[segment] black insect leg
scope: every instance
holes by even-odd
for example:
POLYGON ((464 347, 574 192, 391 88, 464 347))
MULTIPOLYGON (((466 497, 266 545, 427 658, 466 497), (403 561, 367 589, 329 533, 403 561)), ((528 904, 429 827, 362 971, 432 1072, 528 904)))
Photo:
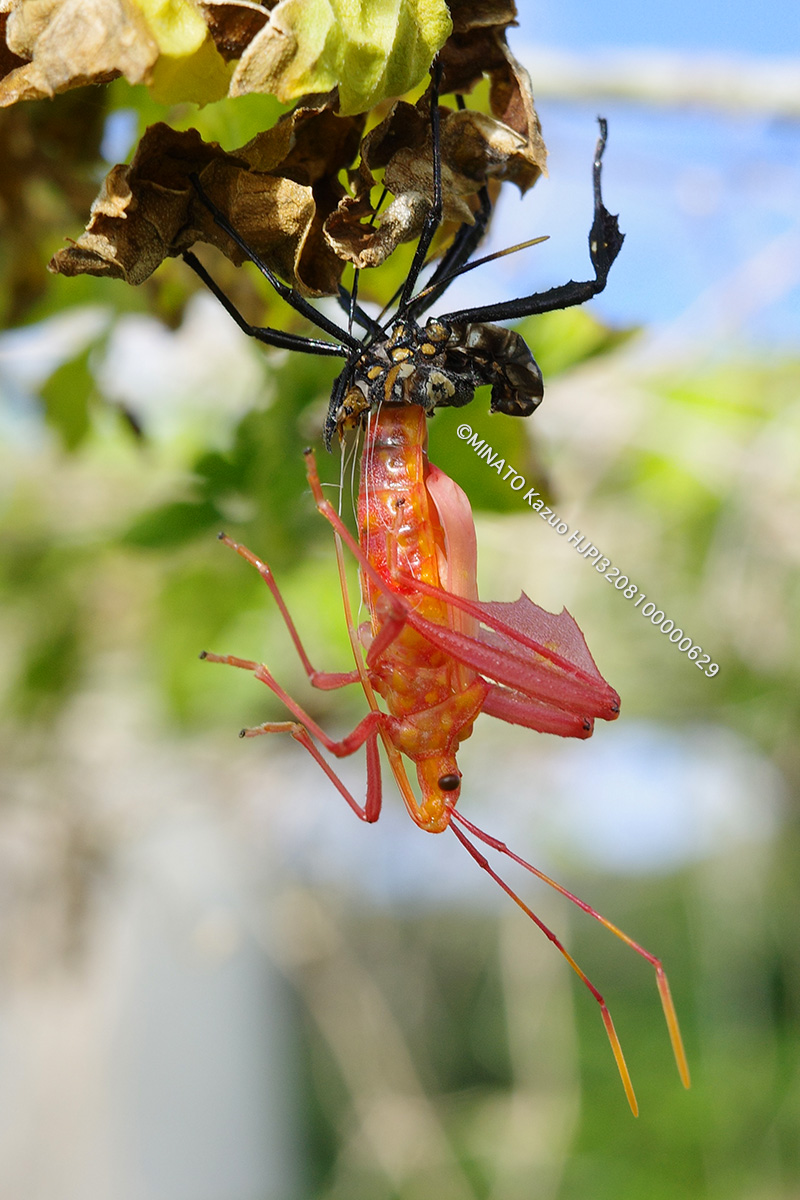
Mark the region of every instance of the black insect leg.
POLYGON ((607 134, 607 122, 600 117, 600 136, 597 143, 593 167, 594 199, 594 218, 589 237, 590 258, 595 271, 595 279, 582 282, 570 281, 566 284, 538 293, 501 303, 446 314, 441 320, 449 322, 482 323, 516 319, 583 304, 605 288, 609 271, 621 248, 624 238, 619 229, 617 216, 610 214, 603 205, 601 187, 601 169, 607 134))
MULTIPOLYGON (((409 299, 405 307, 399 307, 396 317, 409 316, 416 320, 441 296, 480 243, 484 236, 492 213, 492 205, 488 190, 485 185, 479 190, 480 205, 474 216, 473 222, 462 224, 424 289, 415 297, 409 299)), ((434 177, 438 171, 441 188, 441 157, 437 122, 436 136, 433 147, 433 161, 434 177)), ((383 312, 387 312, 406 288, 405 282, 396 291, 385 306, 383 312)), ((465 107, 463 97, 457 96, 459 110, 465 107)), ((417 267, 417 279, 424 262, 417 267)), ((434 232, 438 222, 433 222, 434 232)))
POLYGON ((252 249, 205 192, 196 173, 189 176, 199 198, 211 214, 217 226, 225 232, 268 280, 277 293, 293 308, 326 333, 353 349, 361 349, 361 344, 359 340, 330 320, 294 289, 283 283, 265 262, 252 249))
POLYGON ((348 357, 347 349, 338 343, 309 338, 270 328, 251 325, 244 317, 192 252, 186 251, 183 255, 184 261, 200 278, 242 330, 246 334, 268 345, 320 356, 348 357))
POLYGON ((433 198, 432 205, 425 219, 409 272, 404 285, 399 304, 399 314, 405 312, 426 259, 433 237, 441 222, 443 209, 442 192, 440 134, 439 93, 442 71, 441 64, 435 60, 431 70, 431 87, 430 108, 433 163, 433 198))
POLYGON ((473 225, 463 223, 457 232, 453 241, 423 290, 408 305, 408 313, 416 319, 429 309, 445 292, 454 278, 458 275, 484 237, 493 210, 487 186, 483 186, 479 192, 480 206, 475 213, 473 225))
POLYGON ((600 136, 596 145, 593 167, 594 218, 589 238, 590 254, 598 282, 602 281, 599 291, 604 287, 611 267, 621 248, 625 235, 619 231, 618 216, 610 214, 603 205, 601 185, 602 161, 607 139, 608 128, 605 118, 598 118, 600 129, 600 136))
POLYGON ((357 289, 355 285, 352 292, 348 291, 344 286, 340 285, 338 291, 339 306, 348 314, 349 324, 357 324, 375 338, 381 340, 385 339, 385 331, 378 321, 369 315, 357 302, 357 289))
POLYGON ((336 434, 338 414, 343 401, 352 380, 352 366, 348 363, 334 382, 324 428, 324 444, 329 453, 331 452, 334 434, 336 434))
MULTIPOLYGON (((424 289, 416 301, 412 300, 409 305, 409 312, 416 318, 428 309, 447 289, 451 281, 469 259, 484 237, 493 209, 487 185, 483 185, 478 193, 480 203, 472 224, 462 224, 424 289)), ((463 95, 457 93, 456 98, 458 110, 463 112, 466 106, 463 95)))

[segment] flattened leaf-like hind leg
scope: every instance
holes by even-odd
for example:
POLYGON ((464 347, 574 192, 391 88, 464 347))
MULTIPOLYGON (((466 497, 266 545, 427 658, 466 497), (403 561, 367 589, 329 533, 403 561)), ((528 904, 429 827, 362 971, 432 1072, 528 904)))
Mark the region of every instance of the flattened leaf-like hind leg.
POLYGON ((657 985, 679 1074, 684 1087, 690 1087, 690 1075, 679 1026, 666 975, 661 961, 642 947, 606 918, 554 880, 512 851, 501 841, 488 834, 458 812, 453 805, 448 805, 451 818, 450 828, 474 859, 536 924, 546 935, 567 960, 600 1005, 602 1016, 629 1103, 634 1115, 638 1115, 638 1107, 627 1067, 613 1023, 603 998, 558 939, 495 871, 481 852, 469 840, 458 826, 463 826, 475 837, 498 852, 506 856, 578 906, 655 967, 657 985))

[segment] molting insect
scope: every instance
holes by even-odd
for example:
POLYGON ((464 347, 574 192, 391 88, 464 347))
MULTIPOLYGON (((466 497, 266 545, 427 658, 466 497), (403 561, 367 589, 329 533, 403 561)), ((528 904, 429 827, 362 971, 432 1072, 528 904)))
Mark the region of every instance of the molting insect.
POLYGON ((245 547, 220 534, 222 539, 258 570, 273 595, 312 685, 325 691, 359 683, 371 710, 347 737, 334 741, 283 689, 263 662, 204 652, 201 658, 249 670, 285 704, 296 720, 266 723, 241 732, 244 737, 286 732, 305 747, 359 818, 371 824, 380 816, 382 797, 378 743, 380 739, 409 814, 421 830, 436 833, 450 829, 468 852, 553 942, 597 1001, 632 1111, 639 1111, 617 1034, 602 996, 555 935, 503 879, 468 835, 506 856, 577 904, 653 965, 679 1071, 686 1087, 690 1079, 675 1012, 661 962, 592 908, 456 811, 462 779, 455 754, 481 712, 530 729, 580 739, 591 735, 594 718, 615 719, 620 700, 597 669, 578 626, 565 610, 556 616, 541 609, 523 593, 515 602, 479 602, 476 587, 476 541, 469 502, 460 487, 427 460, 425 410, 419 405, 385 404, 367 418, 358 507, 358 543, 323 494, 312 451, 307 452, 307 475, 317 507, 336 533, 344 607, 356 664, 355 672, 319 672, 310 661, 269 566, 245 547), (347 757, 364 746, 366 753, 366 801, 361 805, 326 760, 317 743, 335 757, 347 757), (344 580, 341 544, 346 544, 361 567, 362 590, 371 621, 356 630, 344 580), (417 796, 405 772, 404 755, 415 764, 419 791, 417 796))
POLYGON ((244 332, 266 344, 310 354, 345 358, 346 364, 333 386, 325 428, 325 445, 330 449, 334 433, 358 422, 360 413, 385 401, 418 404, 429 413, 438 407, 466 405, 479 385, 491 385, 491 410, 517 416, 529 416, 543 399, 542 373, 521 335, 493 324, 581 305, 606 288, 607 276, 624 240, 615 217, 603 205, 601 185, 602 160, 607 138, 607 122, 601 118, 593 165, 594 217, 588 238, 593 279, 575 281, 504 302, 455 311, 418 323, 425 312, 440 298, 455 278, 496 256, 468 261, 482 238, 492 211, 487 187, 480 188, 480 207, 472 224, 463 224, 422 290, 414 292, 443 212, 441 164, 439 152, 438 74, 434 71, 431 85, 430 112, 433 153, 433 197, 395 313, 383 323, 369 315, 357 301, 358 271, 352 292, 340 287, 339 302, 349 316, 348 329, 342 328, 284 282, 252 250, 205 193, 196 174, 191 178, 199 197, 221 229, 228 234, 288 304, 334 340, 307 337, 249 324, 191 251, 183 253, 184 260, 209 287, 244 332), (360 339, 352 331, 355 324, 365 331, 360 339))
MULTIPOLYGON (((450 829, 466 850, 558 948, 598 1003, 631 1108, 638 1111, 629 1074, 606 1002, 562 944, 492 866, 476 842, 508 858, 570 899, 653 965, 679 1072, 686 1087, 690 1080, 675 1012, 661 962, 601 915, 457 811, 462 779, 456 754, 481 712, 533 730, 578 738, 591 736, 594 719, 615 719, 620 700, 596 667, 579 627, 565 609, 558 616, 541 610, 524 593, 514 602, 480 602, 476 584, 476 539, 469 502, 460 487, 428 461, 426 420, 435 407, 467 404, 479 383, 492 386, 492 410, 528 416, 543 398, 542 374, 522 337, 491 323, 580 304, 601 290, 622 242, 616 220, 601 203, 600 174, 607 129, 603 121, 594 161, 594 218, 589 244, 595 278, 500 304, 453 312, 420 323, 420 318, 458 274, 478 264, 469 261, 489 216, 461 229, 423 290, 415 288, 443 208, 438 157, 438 102, 435 76, 430 107, 434 152, 434 196, 395 315, 382 325, 358 306, 357 285, 339 298, 350 319, 347 330, 339 327, 250 255, 284 299, 336 342, 250 326, 190 253, 184 257, 245 331, 267 344, 346 359, 334 384, 325 429, 326 445, 352 427, 363 431, 357 541, 324 496, 311 450, 306 455, 307 476, 317 507, 335 533, 344 608, 356 670, 326 673, 313 667, 267 562, 223 534, 220 538, 258 570, 276 602, 312 686, 326 691, 358 683, 370 710, 347 737, 334 741, 280 685, 263 662, 204 652, 201 658, 250 671, 280 699, 294 718, 241 731, 245 737, 287 732, 307 750, 361 821, 376 822, 382 803, 379 743, 383 748, 410 816, 421 829, 435 834, 450 829), (364 746, 366 757, 366 797, 362 804, 352 795, 322 752, 345 758, 364 746), (356 628, 345 583, 343 547, 357 560, 369 622, 356 628), (416 768, 417 791, 407 777, 405 758, 416 768)), ((222 213, 205 199, 218 224, 249 253, 222 213)))

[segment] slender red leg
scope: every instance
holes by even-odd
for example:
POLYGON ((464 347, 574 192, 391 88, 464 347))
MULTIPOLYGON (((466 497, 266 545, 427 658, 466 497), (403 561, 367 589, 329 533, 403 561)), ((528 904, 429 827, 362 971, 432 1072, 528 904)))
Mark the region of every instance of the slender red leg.
POLYGON ((308 751, 360 819, 370 823, 377 821, 381 811, 382 797, 380 764, 377 740, 383 714, 372 710, 348 736, 338 741, 331 738, 280 686, 271 675, 265 665, 233 656, 223 656, 203 651, 201 658, 211 662, 221 663, 252 671, 256 678, 265 683, 297 718, 299 722, 267 722, 258 726, 241 730, 241 737, 253 737, 270 733, 288 733, 308 751), (363 806, 358 803, 313 742, 309 730, 335 757, 349 757, 365 744, 367 772, 366 801, 363 806))
POLYGON ((321 690, 334 690, 360 681, 359 673, 355 671, 347 672, 321 672, 316 670, 310 662, 295 625, 269 566, 245 546, 234 541, 225 534, 220 532, 218 538, 256 568, 268 587, 276 602, 311 684, 321 690))

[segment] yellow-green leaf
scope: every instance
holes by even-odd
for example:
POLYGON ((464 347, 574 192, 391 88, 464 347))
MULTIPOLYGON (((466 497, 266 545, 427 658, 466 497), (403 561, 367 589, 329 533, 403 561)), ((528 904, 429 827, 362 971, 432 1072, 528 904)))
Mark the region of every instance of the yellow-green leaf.
POLYGON ((195 3, 190 0, 136 0, 137 6, 146 18, 149 27, 158 44, 161 53, 174 58, 188 57, 198 50, 207 36, 207 26, 195 3))
POLYGON ((135 0, 161 52, 151 72, 150 87, 154 98, 161 103, 167 104, 191 101, 202 104, 216 101, 226 96, 233 68, 226 63, 211 39, 205 19, 194 0, 135 0))
POLYGON ((422 81, 434 56, 450 34, 453 25, 444 0, 282 0, 271 12, 270 21, 253 40, 242 56, 231 84, 231 95, 255 91, 269 91, 286 103, 308 94, 327 92, 338 86, 341 113, 348 115, 368 110, 387 97, 400 96, 422 81))
POLYGON ((226 97, 233 68, 221 57, 211 39, 207 38, 195 53, 183 58, 161 55, 153 68, 150 89, 155 100, 162 104, 172 104, 190 101, 199 104, 212 103, 226 97))

